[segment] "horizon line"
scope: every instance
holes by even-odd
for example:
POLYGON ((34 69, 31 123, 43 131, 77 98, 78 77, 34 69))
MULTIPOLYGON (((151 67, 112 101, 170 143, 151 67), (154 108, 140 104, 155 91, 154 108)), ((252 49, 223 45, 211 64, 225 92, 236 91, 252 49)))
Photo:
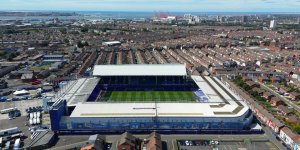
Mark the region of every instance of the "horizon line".
POLYGON ((159 10, 155 10, 151 11, 147 10, 143 11, 121 10, 20 10, 1 10, 0 8, 0 12, 128 12, 145 13, 162 12, 182 13, 263 13, 280 14, 300 14, 300 11, 298 12, 277 11, 212 11, 214 10, 210 11, 172 11, 166 10, 168 11, 159 10))

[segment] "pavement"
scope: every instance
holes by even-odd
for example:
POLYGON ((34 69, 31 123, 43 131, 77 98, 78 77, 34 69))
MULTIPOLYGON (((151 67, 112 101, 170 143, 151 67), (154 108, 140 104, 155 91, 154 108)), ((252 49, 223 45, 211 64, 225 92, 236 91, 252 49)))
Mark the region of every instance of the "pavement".
MULTIPOLYGON (((165 142, 167 146, 167 150, 177 150, 177 140, 214 140, 223 141, 224 144, 219 148, 224 149, 235 149, 235 147, 244 147, 248 146, 244 144, 244 141, 251 141, 251 145, 256 147, 260 145, 262 144, 260 143, 266 143, 268 144, 263 144, 264 147, 270 147, 266 149, 272 149, 277 150, 281 148, 277 148, 273 143, 269 141, 269 137, 265 134, 245 134, 241 135, 233 134, 222 135, 206 134, 186 134, 188 135, 180 134, 173 134, 171 135, 163 134, 161 135, 162 141, 164 141, 165 142), (239 143, 241 144, 236 144, 239 143)), ((74 135, 66 135, 62 136, 59 136, 59 140, 54 147, 50 148, 53 150, 62 150, 67 148, 71 148, 73 146, 84 144, 86 140, 87 140, 89 136, 87 135, 82 135, 78 136, 74 135)), ((109 143, 112 143, 112 147, 111 150, 117 150, 117 144, 120 139, 121 135, 107 135, 105 140, 109 143)), ((149 135, 133 135, 141 139, 145 139, 149 135)), ((199 147, 194 147, 195 149, 199 149, 199 147)), ((249 148, 254 150, 255 149, 253 147, 249 148)), ((193 147, 190 147, 186 149, 190 149, 193 147)))
POLYGON ((300 112, 300 107, 295 104, 290 100, 284 97, 273 90, 267 86, 259 82, 258 82, 263 88, 270 92, 283 101, 288 105, 293 108, 299 112, 300 112))
MULTIPOLYGON (((24 139, 24 143, 28 143, 30 142, 30 137, 31 135, 29 130, 28 129, 29 127, 25 125, 27 121, 27 117, 23 116, 21 117, 17 117, 16 119, 10 120, 6 119, 8 120, 0 120, 0 130, 14 127, 18 127, 22 132, 26 138, 24 139)), ((25 145, 27 144, 23 144, 25 145)))
POLYGON ((79 145, 84 145, 88 139, 90 137, 87 135, 71 135, 67 136, 59 136, 59 140, 57 142, 54 147, 50 148, 52 150, 61 150, 70 149, 79 145))
MULTIPOLYGON (((0 102, 0 110, 9 108, 16 107, 21 111, 21 116, 26 116, 27 114, 25 110, 30 107, 42 106, 42 99, 34 99, 32 100, 20 100, 20 101, 0 102)), ((6 114, 0 114, 0 121, 4 119, 8 119, 8 115, 6 114)))
POLYGON ((279 140, 277 140, 275 135, 274 135, 272 130, 268 127, 266 127, 262 126, 263 130, 265 131, 265 135, 267 135, 267 136, 272 143, 276 145, 276 147, 280 149, 281 150, 287 150, 287 148, 283 146, 283 142, 279 140))

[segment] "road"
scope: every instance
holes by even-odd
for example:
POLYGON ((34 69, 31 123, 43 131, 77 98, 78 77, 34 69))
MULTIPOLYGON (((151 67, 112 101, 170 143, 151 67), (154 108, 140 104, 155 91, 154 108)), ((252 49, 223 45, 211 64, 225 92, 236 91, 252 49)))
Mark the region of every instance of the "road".
POLYGON ((288 99, 279 94, 270 88, 263 84, 259 82, 256 83, 258 83, 265 89, 273 94, 277 97, 279 98, 291 107, 298 111, 299 113, 300 111, 300 107, 295 104, 288 99))
MULTIPOLYGON (((268 127, 266 127, 262 126, 263 130, 265 131, 265 135, 269 138, 270 141, 276 145, 279 149, 283 149, 284 150, 288 148, 285 148, 282 144, 282 142, 277 140, 271 129, 268 127)), ((230 81, 227 80, 227 82, 231 84, 233 89, 234 87, 236 90, 237 91, 242 92, 239 94, 245 95, 249 95, 246 92, 239 88, 240 87, 235 86, 235 84, 230 81)), ((268 88, 267 90, 271 90, 270 92, 274 93, 275 94, 273 90, 272 92, 272 90, 267 87, 265 88, 268 88)), ((255 117, 261 121, 259 122, 264 122, 258 118, 260 117, 255 117)), ((260 83, 258 84, 261 84, 262 87, 265 87, 265 86, 260 83)), ((256 101, 252 100, 253 102, 257 103, 256 101)))
POLYGON ((278 147, 276 148, 279 148, 281 150, 287 150, 287 148, 282 145, 282 141, 277 140, 275 135, 274 135, 272 130, 268 127, 266 127, 262 126, 263 130, 265 131, 265 135, 267 135, 270 141, 278 147))
MULTIPOLYGON (((210 134, 169 134, 163 134, 161 135, 162 141, 166 141, 167 146, 167 150, 175 150, 177 149, 177 145, 176 140, 197 140, 201 139, 210 140, 229 141, 242 141, 242 142, 247 139, 251 140, 252 141, 258 141, 262 142, 266 141, 270 141, 272 142, 268 135, 266 134, 241 134, 243 135, 233 134, 218 135, 210 134)), ((120 135, 107 135, 106 138, 107 142, 112 143, 113 143, 112 148, 112 150, 116 150, 117 148, 117 141, 120 140, 120 135)), ((149 135, 133 135, 141 139, 145 139, 149 135)), ((279 145, 274 143, 277 148, 284 150, 286 149, 281 145, 281 148, 280 145, 281 144, 278 140, 277 142, 279 142, 279 145)), ((275 137, 274 138, 276 141, 275 137)))

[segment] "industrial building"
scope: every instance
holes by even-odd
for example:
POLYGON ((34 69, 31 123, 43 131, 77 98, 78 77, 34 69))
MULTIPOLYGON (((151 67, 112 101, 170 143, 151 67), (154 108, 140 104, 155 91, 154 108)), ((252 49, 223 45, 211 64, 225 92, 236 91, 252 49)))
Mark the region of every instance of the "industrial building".
POLYGON ((121 45, 121 42, 117 41, 110 41, 106 42, 103 42, 102 45, 105 46, 114 46, 121 45))
POLYGON ((175 133, 184 132, 232 132, 250 131, 250 127, 253 117, 249 107, 236 95, 231 91, 216 77, 202 76, 191 76, 187 74, 185 65, 177 64, 162 64, 160 65, 103 65, 95 66, 93 72, 94 78, 82 78, 68 83, 61 87, 61 91, 50 101, 54 102, 50 110, 51 124, 52 131, 69 134, 94 133, 123 133, 124 131, 137 132, 150 132, 154 130, 161 132, 175 133), (188 100, 180 100, 181 97, 186 98, 180 93, 184 93, 190 96, 188 100), (110 97, 103 99, 102 97, 108 93, 110 97), (122 99, 127 96, 127 99, 122 99))

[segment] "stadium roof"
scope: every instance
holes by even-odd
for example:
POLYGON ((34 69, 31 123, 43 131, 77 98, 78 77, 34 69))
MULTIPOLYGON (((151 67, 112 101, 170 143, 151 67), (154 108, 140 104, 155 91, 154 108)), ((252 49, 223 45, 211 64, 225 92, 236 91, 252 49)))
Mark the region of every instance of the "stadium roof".
POLYGON ((156 103, 158 104, 152 103, 114 103, 88 102, 77 104, 75 108, 70 117, 73 118, 98 117, 153 117, 157 116, 164 117, 234 117, 243 115, 249 108, 245 106, 232 105, 228 105, 216 106, 218 104, 208 103, 156 103))
POLYGON ((88 102, 78 103, 75 108, 70 117, 78 118, 85 117, 152 117, 156 116, 167 117, 227 117, 233 117, 240 116, 246 112, 249 109, 245 103, 234 93, 225 86, 220 80, 215 77, 201 76, 192 76, 193 81, 194 80, 201 90, 203 95, 201 96, 209 98, 207 102, 195 103, 153 103, 114 103, 92 102, 88 102))
POLYGON ((192 78, 197 85, 203 92, 208 99, 209 102, 220 103, 233 104, 240 103, 237 101, 241 101, 241 99, 237 96, 229 89, 218 79, 216 77, 202 76, 192 76, 192 78))
POLYGON ((94 67, 93 76, 185 76, 187 75, 186 68, 184 64, 130 64, 126 65, 97 65, 94 67))
POLYGON ((65 100, 66 100, 69 106, 71 106, 75 105, 80 102, 85 102, 88 98, 98 83, 100 79, 98 78, 80 78, 82 79, 77 79, 79 80, 69 82, 67 86, 64 87, 56 97, 57 100, 53 100, 56 101, 60 99, 65 100))

